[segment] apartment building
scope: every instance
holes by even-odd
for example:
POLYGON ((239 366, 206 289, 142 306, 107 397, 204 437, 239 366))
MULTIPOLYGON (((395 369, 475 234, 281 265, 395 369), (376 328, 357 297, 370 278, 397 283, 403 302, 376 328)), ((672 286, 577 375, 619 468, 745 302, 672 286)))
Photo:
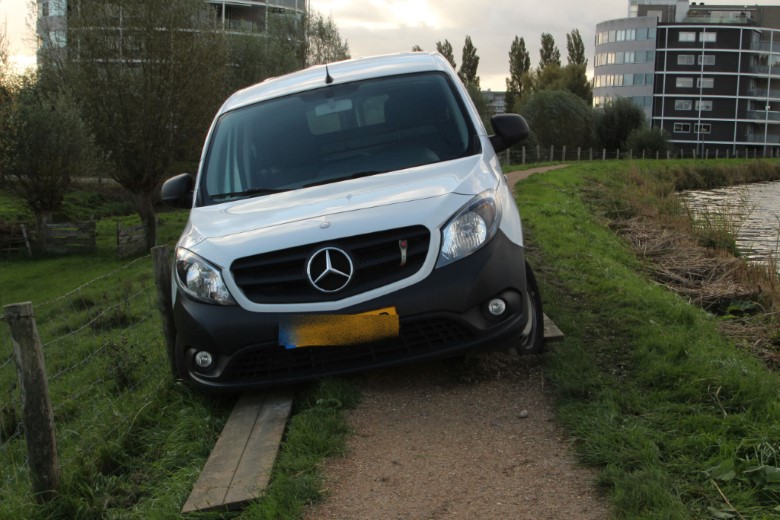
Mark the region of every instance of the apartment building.
MULTIPOLYGON (((263 33, 267 28, 268 20, 271 15, 278 14, 304 15, 308 9, 308 0, 192 0, 196 1, 204 1, 213 7, 217 16, 218 23, 223 30, 247 33, 263 33)), ((67 23, 69 13, 85 0, 38 0, 38 15, 37 30, 40 44, 38 48, 65 48, 67 44, 67 23)))
POLYGON ((698 156, 752 153, 777 155, 780 151, 780 6, 712 5, 671 0, 629 0, 628 18, 606 21, 597 25, 595 41, 594 78, 594 108, 602 107, 614 97, 628 97, 644 110, 652 127, 666 129, 675 148, 697 152, 698 156))

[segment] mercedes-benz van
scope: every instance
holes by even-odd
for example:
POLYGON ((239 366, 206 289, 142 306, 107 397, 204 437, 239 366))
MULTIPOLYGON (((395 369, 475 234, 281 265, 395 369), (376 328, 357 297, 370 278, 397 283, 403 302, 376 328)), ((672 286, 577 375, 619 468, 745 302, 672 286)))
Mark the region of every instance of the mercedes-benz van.
POLYGON ((496 154, 526 137, 529 129, 522 117, 512 114, 494 115, 489 136, 470 97, 447 60, 435 53, 416 52, 351 60, 311 68, 267 81, 235 93, 220 108, 207 135, 196 178, 182 173, 163 184, 162 198, 169 203, 191 208, 188 223, 176 247, 172 291, 177 340, 169 355, 174 373, 205 390, 234 390, 273 385, 464 352, 474 348, 509 347, 536 354, 544 346, 541 301, 531 268, 526 262, 520 216, 496 154))

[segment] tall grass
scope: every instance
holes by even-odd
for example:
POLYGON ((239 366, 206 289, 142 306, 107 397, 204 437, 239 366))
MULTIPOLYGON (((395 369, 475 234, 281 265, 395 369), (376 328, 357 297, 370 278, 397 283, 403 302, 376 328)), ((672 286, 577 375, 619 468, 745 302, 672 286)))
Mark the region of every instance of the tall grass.
MULTIPOLYGON (((646 278, 645 262, 608 227, 614 215, 635 218, 645 213, 661 213, 661 208, 643 208, 627 202, 622 186, 647 180, 646 191, 664 196, 672 194, 679 185, 662 170, 655 178, 650 165, 590 163, 531 177, 516 188, 530 246, 529 252, 542 287, 546 311, 566 334, 566 339, 548 352, 546 373, 559 395, 559 416, 574 439, 583 461, 601 468, 599 482, 616 507, 617 518, 773 518, 780 514, 780 489, 774 479, 780 468, 768 455, 780 447, 780 379, 752 355, 736 348, 718 329, 718 319, 646 278)), ((682 217, 671 210, 670 218, 682 217)))

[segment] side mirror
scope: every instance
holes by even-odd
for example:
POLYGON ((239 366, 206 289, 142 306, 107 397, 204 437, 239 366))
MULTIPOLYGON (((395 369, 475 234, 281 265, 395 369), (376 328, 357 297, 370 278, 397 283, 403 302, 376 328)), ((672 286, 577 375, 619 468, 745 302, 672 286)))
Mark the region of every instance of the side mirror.
POLYGON ((166 180, 163 184, 161 190, 161 198, 163 202, 173 207, 186 208, 191 208, 193 201, 193 190, 195 181, 191 175, 187 173, 183 173, 166 180))
POLYGON ((522 116, 515 114, 506 113, 494 115, 491 119, 491 124, 494 130, 495 134, 489 137, 492 145, 496 153, 503 151, 527 138, 530 132, 529 126, 522 116))

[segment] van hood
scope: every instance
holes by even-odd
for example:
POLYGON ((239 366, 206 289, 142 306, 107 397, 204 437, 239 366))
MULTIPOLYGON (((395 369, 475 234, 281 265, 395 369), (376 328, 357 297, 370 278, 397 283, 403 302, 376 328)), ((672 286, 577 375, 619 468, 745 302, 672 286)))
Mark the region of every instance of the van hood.
POLYGON ((494 188, 499 180, 480 154, 466 158, 339 182, 197 208, 192 209, 189 223, 180 243, 183 247, 191 247, 204 240, 229 236, 319 218, 384 206, 440 197, 453 193, 464 195, 475 195, 487 189, 494 188))

